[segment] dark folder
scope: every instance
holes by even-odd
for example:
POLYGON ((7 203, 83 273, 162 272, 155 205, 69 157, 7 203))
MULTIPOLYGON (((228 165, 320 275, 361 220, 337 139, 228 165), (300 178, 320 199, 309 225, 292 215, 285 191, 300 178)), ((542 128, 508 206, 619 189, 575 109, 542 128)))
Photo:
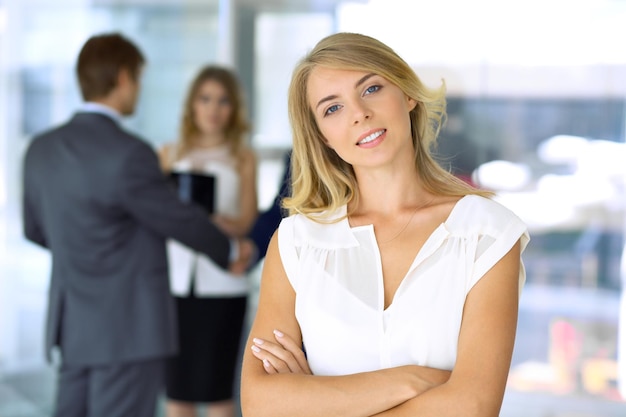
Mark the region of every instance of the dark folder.
POLYGON ((200 204, 210 214, 214 213, 215 197, 215 187, 216 177, 204 174, 192 173, 172 172, 169 177, 175 185, 180 200, 186 203, 193 202, 200 204))

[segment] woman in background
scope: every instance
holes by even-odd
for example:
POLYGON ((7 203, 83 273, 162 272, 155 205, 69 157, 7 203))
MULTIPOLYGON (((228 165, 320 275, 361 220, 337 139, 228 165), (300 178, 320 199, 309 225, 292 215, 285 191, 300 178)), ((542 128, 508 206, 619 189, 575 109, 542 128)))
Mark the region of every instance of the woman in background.
MULTIPOLYGON (((233 397, 233 386, 248 297, 248 281, 244 275, 235 276, 217 266, 210 259, 172 241, 168 245, 172 293, 177 297, 180 353, 170 361, 167 370, 167 416, 172 417, 196 416, 197 404, 206 404, 210 417, 233 417, 235 412, 233 397)), ((231 70, 217 66, 209 66, 202 69, 192 82, 185 102, 179 140, 160 149, 161 166, 166 173, 191 173, 215 177, 214 210, 212 216, 218 225, 232 237, 245 237, 257 217, 256 156, 245 140, 249 127, 239 82, 231 70)))
POLYGON ((515 214, 491 199, 489 193, 477 190, 441 168, 430 154, 445 115, 445 88, 430 89, 424 86, 410 66, 386 45, 368 36, 339 32, 320 41, 295 69, 289 91, 289 111, 293 137, 292 168, 292 196, 283 200, 291 215, 283 220, 270 243, 263 269, 257 312, 244 353, 241 393, 242 409, 244 417, 361 417, 372 416, 495 417, 499 415, 514 344, 520 290, 526 276, 520 257, 528 241, 527 228, 515 214))

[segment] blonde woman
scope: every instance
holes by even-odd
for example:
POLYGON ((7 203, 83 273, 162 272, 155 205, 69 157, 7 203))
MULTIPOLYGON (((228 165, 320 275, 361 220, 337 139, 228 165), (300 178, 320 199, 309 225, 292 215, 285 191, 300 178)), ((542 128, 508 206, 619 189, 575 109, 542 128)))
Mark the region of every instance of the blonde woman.
POLYGON ((472 188, 438 166, 430 154, 445 114, 445 88, 429 89, 395 52, 377 40, 360 34, 338 33, 324 39, 295 67, 289 92, 289 109, 293 138, 292 171, 292 197, 284 201, 292 215, 283 220, 270 244, 263 270, 258 308, 245 351, 242 372, 242 409, 245 417, 374 416, 467 416, 496 417, 500 410, 514 344, 520 290, 525 278, 520 255, 529 240, 525 225, 512 212, 490 199, 490 194, 472 188))
MULTIPOLYGON (((171 417, 195 416, 198 403, 206 404, 210 417, 233 417, 235 409, 233 401, 233 384, 249 289, 245 275, 234 275, 218 267, 208 258, 172 241, 168 245, 171 287, 177 303, 180 353, 169 362, 167 370, 167 414, 171 417)), ((232 70, 217 66, 208 66, 200 71, 192 83, 185 103, 179 140, 162 148, 160 152, 161 165, 165 172, 190 173, 215 177, 214 213, 211 217, 232 237, 246 236, 257 216, 256 157, 245 141, 249 127, 238 81, 232 70)))

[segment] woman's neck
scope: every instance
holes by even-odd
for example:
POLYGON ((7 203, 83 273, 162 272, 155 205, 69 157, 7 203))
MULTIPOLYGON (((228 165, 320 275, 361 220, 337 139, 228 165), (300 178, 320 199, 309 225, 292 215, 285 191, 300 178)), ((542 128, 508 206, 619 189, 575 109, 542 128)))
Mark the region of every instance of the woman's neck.
POLYGON ((410 207, 421 204, 424 200, 432 197, 431 193, 426 191, 416 171, 411 167, 392 170, 362 173, 356 172, 359 191, 358 207, 354 207, 356 213, 363 212, 375 212, 391 214, 395 212, 404 210, 407 206, 410 207))

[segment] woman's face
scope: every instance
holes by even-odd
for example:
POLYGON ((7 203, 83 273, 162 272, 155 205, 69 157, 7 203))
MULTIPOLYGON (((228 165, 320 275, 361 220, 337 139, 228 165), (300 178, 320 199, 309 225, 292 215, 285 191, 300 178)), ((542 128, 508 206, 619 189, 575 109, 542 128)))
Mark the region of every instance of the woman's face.
POLYGON ((193 117, 196 125, 200 132, 205 135, 218 134, 223 133, 229 122, 233 111, 230 98, 222 84, 214 80, 208 80, 201 84, 196 94, 192 104, 193 117))
POLYGON ((405 95, 401 89, 381 76, 366 72, 334 69, 318 66, 313 69, 307 82, 308 100, 318 126, 325 139, 326 145, 333 149, 342 159, 357 169, 361 166, 373 167, 392 164, 401 158, 412 157, 413 151, 409 113, 416 105, 415 101, 405 95))

